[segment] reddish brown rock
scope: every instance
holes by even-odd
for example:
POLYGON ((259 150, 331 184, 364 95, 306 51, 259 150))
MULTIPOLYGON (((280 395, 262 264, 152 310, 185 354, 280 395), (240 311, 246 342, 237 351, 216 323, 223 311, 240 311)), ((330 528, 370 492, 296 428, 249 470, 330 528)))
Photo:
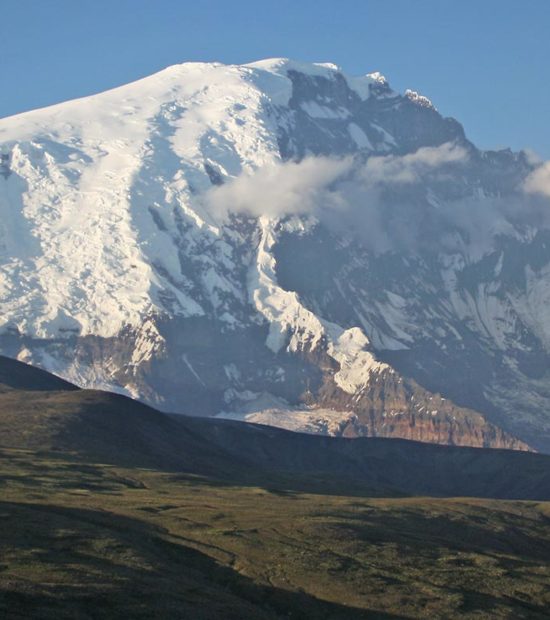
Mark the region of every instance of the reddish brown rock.
POLYGON ((354 411, 356 416, 343 431, 343 436, 394 437, 448 445, 531 450, 529 446, 488 421, 479 413, 473 410, 456 406, 453 402, 437 394, 428 392, 413 380, 403 378, 390 368, 372 374, 369 384, 353 395, 341 390, 333 379, 334 372, 327 373, 322 386, 316 395, 308 395, 309 404, 341 411, 354 411))

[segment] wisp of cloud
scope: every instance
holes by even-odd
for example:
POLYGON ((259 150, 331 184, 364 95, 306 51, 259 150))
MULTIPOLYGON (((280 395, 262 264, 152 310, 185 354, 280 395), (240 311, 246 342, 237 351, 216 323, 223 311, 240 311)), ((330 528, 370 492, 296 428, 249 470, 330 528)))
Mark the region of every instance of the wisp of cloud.
POLYGON ((484 197, 482 201, 475 197, 442 202, 436 209, 414 209, 419 202, 426 205, 427 188, 461 177, 461 167, 468 163, 470 155, 465 148, 454 143, 447 143, 436 147, 424 147, 411 154, 372 156, 362 160, 351 157, 341 158, 309 157, 297 162, 283 162, 263 167, 252 173, 243 174, 209 190, 202 198, 203 205, 218 221, 235 212, 257 217, 264 215, 273 218, 295 215, 311 215, 334 230, 345 230, 359 237, 364 244, 377 253, 392 250, 407 250, 417 246, 434 229, 444 236, 446 230, 454 229, 462 232, 475 253, 483 252, 496 234, 512 231, 511 221, 521 209, 523 214, 537 201, 529 201, 529 195, 536 194, 550 197, 550 163, 539 165, 526 179, 515 197, 484 197))

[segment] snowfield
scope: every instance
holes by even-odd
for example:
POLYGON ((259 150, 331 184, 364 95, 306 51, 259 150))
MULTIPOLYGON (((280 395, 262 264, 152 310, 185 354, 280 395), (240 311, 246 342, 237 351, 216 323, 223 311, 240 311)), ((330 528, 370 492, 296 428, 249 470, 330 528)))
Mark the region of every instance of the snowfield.
MULTIPOLYGON (((189 316, 204 314, 203 308, 193 298, 173 240, 178 233, 173 211, 177 207, 182 220, 193 226, 196 235, 209 235, 212 243, 221 242, 220 224, 215 213, 205 211, 198 196, 212 187, 211 177, 230 178, 282 160, 277 140, 279 123, 292 123, 291 113, 286 108, 293 92, 287 71, 303 71, 310 75, 332 78, 338 70, 334 65, 299 64, 281 58, 240 66, 200 63, 178 64, 150 77, 101 94, 0 120, 1 152, 10 154, 12 175, 0 184, 0 206, 3 214, 0 234, 2 253, 0 301, 1 327, 41 338, 56 337, 64 331, 113 337, 127 324, 137 325, 151 313, 168 311, 161 299, 166 292, 173 300, 168 312, 189 316)), ((211 295, 232 289, 215 267, 202 275, 211 295)), ((350 81, 362 96, 375 78, 367 76, 350 81)), ((361 140, 360 131, 351 123, 351 132, 361 140)))

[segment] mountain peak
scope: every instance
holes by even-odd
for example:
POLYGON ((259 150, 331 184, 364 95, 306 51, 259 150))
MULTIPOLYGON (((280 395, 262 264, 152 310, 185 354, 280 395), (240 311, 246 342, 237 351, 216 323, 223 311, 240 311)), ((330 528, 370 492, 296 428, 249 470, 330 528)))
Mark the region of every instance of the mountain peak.
POLYGON ((416 91, 410 90, 412 89, 407 89, 404 94, 406 98, 420 106, 431 109, 436 110, 436 108, 428 97, 422 95, 416 91))
POLYGON ((350 89, 356 92, 362 100, 368 99, 370 92, 370 86, 373 84, 388 84, 386 79, 380 72, 374 72, 361 76, 353 76, 348 74, 339 66, 333 63, 327 62, 305 62, 292 60, 288 58, 271 58, 250 63, 245 66, 280 75, 288 76, 289 72, 294 72, 303 74, 312 77, 321 77, 332 80, 337 75, 343 76, 350 89))
POLYGON ((256 61, 242 65, 249 67, 273 72, 282 73, 292 70, 311 75, 317 75, 328 76, 332 73, 341 71, 340 67, 333 63, 325 62, 303 62, 281 57, 282 58, 270 58, 256 61))

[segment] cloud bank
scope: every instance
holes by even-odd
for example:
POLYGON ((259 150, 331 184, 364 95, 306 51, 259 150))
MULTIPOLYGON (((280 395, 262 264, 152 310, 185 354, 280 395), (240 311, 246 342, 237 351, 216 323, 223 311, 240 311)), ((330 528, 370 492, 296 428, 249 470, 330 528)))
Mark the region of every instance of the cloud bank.
POLYGON ((476 254, 485 252, 496 235, 514 233, 514 223, 538 225, 542 222, 550 223, 550 209, 540 208, 548 204, 539 196, 550 197, 550 163, 541 165, 529 175, 514 197, 487 196, 452 199, 448 187, 460 186, 469 158, 467 150, 453 143, 447 143, 437 147, 424 147, 411 154, 374 156, 362 161, 352 158, 334 159, 323 157, 311 157, 298 162, 286 162, 264 167, 253 173, 242 175, 210 190, 202 198, 204 206, 218 219, 233 213, 242 213, 252 216, 284 217, 290 215, 313 215, 332 230, 351 232, 375 252, 416 250, 420 244, 463 244, 476 254), (444 196, 440 203, 437 198, 438 192, 444 196))
POLYGON ((415 183, 420 181, 431 172, 448 164, 455 164, 464 163, 468 157, 466 150, 452 143, 447 143, 437 147, 424 147, 411 154, 401 156, 393 155, 370 157, 360 172, 360 177, 365 185, 370 187, 381 184, 388 183, 402 184, 407 183, 415 183))
POLYGON ((218 216, 230 213, 246 213, 253 216, 267 215, 273 217, 297 214, 317 214, 328 209, 342 210, 350 207, 364 194, 369 194, 373 189, 388 184, 398 184, 417 183, 434 171, 446 165, 464 162, 467 158, 466 150, 451 143, 437 147, 424 147, 414 153, 401 156, 392 155, 371 157, 364 163, 360 164, 351 157, 340 159, 321 157, 311 157, 298 162, 285 162, 263 167, 253 173, 243 174, 220 186, 214 187, 203 196, 204 205, 218 216))

